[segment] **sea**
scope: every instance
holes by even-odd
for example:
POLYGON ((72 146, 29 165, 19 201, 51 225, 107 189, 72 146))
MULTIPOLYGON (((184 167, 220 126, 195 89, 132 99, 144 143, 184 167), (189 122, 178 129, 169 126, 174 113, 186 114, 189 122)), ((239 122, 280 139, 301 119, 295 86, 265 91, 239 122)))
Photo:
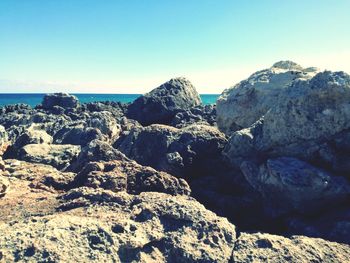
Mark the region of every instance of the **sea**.
MULTIPOLYGON (((127 103, 133 101, 142 94, 73 94, 78 98, 81 103, 95 102, 102 101, 111 101, 127 103)), ((11 94, 7 93, 0 93, 0 107, 5 105, 22 103, 27 104, 33 107, 41 103, 43 98, 45 94, 29 94, 15 93, 11 94)), ((219 96, 219 94, 201 94, 200 96, 204 104, 214 104, 219 96)))

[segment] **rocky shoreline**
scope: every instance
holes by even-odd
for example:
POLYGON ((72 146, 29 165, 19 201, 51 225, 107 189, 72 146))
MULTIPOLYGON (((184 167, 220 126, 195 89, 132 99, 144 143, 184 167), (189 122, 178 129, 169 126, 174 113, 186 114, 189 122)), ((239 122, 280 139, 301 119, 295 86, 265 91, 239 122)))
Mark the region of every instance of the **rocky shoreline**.
POLYGON ((235 86, 224 91, 215 105, 203 105, 194 86, 184 78, 173 79, 130 103, 101 102, 82 104, 72 95, 61 93, 45 95, 42 104, 33 108, 25 104, 8 105, 0 109, 0 258, 0 262, 247 262, 350 262, 350 76, 343 72, 319 71, 315 68, 304 68, 291 61, 281 61, 269 68, 255 73, 235 86))

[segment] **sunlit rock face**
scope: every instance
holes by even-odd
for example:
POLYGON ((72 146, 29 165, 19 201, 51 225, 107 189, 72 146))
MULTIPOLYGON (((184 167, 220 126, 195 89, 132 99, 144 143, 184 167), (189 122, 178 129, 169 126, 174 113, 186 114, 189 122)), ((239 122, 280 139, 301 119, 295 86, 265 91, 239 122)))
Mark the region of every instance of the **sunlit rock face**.
POLYGON ((217 124, 220 130, 230 135, 233 132, 250 126, 266 113, 277 101, 280 94, 296 80, 307 80, 314 76, 319 71, 315 68, 304 68, 294 62, 288 61, 281 61, 276 63, 270 68, 256 72, 247 79, 242 81, 233 87, 228 89, 223 92, 217 101, 217 124))
POLYGON ((144 95, 135 100, 128 108, 127 115, 130 118, 138 121, 143 125, 156 124, 169 124, 178 111, 184 110, 188 110, 193 107, 201 104, 201 100, 197 91, 190 81, 184 78, 176 78, 170 80, 159 87, 144 95))

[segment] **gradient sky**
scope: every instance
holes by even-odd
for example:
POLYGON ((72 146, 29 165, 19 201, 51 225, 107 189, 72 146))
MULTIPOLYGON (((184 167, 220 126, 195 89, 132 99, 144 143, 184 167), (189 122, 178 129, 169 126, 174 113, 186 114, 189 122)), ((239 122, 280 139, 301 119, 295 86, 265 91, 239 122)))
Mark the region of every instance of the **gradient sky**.
POLYGON ((350 1, 346 0, 220 0, 61 0, 0 0, 0 92, 48 92, 59 91, 89 93, 144 93, 173 77, 182 76, 189 78, 201 93, 219 93, 258 70, 269 67, 276 61, 290 59, 304 66, 316 66, 322 69, 343 70, 350 73, 350 1))

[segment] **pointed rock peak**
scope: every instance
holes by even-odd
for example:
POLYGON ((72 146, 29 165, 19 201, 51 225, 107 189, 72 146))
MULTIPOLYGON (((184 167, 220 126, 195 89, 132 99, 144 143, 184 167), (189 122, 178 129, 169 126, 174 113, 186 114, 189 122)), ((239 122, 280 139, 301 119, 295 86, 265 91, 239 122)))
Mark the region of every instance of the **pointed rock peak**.
POLYGON ((275 68, 283 69, 288 70, 303 70, 303 68, 298 64, 292 61, 287 60, 285 61, 280 61, 275 63, 272 67, 275 68))
POLYGON ((187 78, 183 77, 175 77, 177 78, 173 78, 163 84, 179 83, 186 85, 190 85, 193 86, 193 85, 187 78))

